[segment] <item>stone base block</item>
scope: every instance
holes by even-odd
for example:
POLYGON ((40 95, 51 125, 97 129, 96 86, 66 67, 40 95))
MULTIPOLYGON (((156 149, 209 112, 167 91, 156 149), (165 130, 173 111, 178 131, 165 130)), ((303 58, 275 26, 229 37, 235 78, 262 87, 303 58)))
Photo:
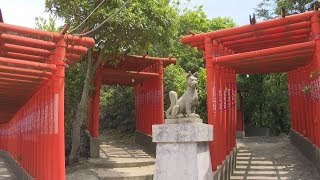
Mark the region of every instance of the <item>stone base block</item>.
POLYGON ((157 142, 155 171, 154 178, 156 180, 176 180, 180 179, 187 180, 212 180, 213 176, 211 165, 211 161, 208 141, 213 140, 213 127, 210 125, 199 123, 186 123, 182 124, 175 124, 153 125, 153 142, 157 142))
POLYGON ((200 123, 184 123, 182 124, 173 124, 153 125, 152 128, 152 134, 153 142, 177 142, 175 143, 182 142, 197 142, 212 141, 213 139, 213 126, 211 125, 200 123))
POLYGON ((210 156, 209 147, 207 142, 202 142, 198 143, 158 143, 157 146, 156 162, 155 180, 212 180, 213 176, 212 172, 210 156))
POLYGON ((303 136, 297 132, 295 130, 291 129, 290 134, 290 139, 291 143, 299 149, 309 160, 313 162, 313 163, 317 169, 319 174, 320 174, 320 148, 313 144, 312 143, 311 141, 303 136))
POLYGON ((144 150, 149 153, 153 156, 155 156, 156 152, 156 143, 154 143, 152 142, 152 138, 151 136, 139 131, 135 131, 135 143, 140 145, 143 149, 144 150))
POLYGON ((98 138, 90 138, 90 157, 93 158, 97 158, 99 157, 100 147, 100 139, 98 138))
POLYGON ((245 137, 245 131, 237 131, 236 134, 236 138, 240 139, 245 137))

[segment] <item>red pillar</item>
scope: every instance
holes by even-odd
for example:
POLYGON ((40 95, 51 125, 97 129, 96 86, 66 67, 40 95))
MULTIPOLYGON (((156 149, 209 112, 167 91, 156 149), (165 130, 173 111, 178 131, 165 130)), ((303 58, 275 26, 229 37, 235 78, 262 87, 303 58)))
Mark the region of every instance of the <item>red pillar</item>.
POLYGON ((52 132, 56 135, 54 139, 55 139, 53 143, 57 145, 55 154, 55 160, 58 166, 58 171, 56 172, 52 175, 52 179, 65 179, 65 160, 64 127, 64 89, 65 67, 65 62, 62 60, 65 59, 66 51, 66 43, 63 38, 57 43, 57 47, 54 52, 54 63, 56 64, 57 68, 55 73, 54 82, 54 108, 56 112, 55 111, 54 122, 54 132, 52 132), (57 135, 57 140, 56 138, 57 135))
POLYGON ((94 93, 92 99, 92 108, 91 106, 92 117, 90 125, 91 125, 91 135, 93 138, 97 138, 99 134, 99 125, 100 107, 100 92, 101 86, 102 72, 102 68, 100 65, 98 69, 97 69, 95 78, 94 83, 95 88, 94 93))
POLYGON ((218 154, 219 156, 217 145, 218 137, 217 120, 216 115, 217 109, 217 102, 216 98, 217 90, 215 85, 216 81, 214 81, 215 75, 214 77, 215 70, 214 72, 214 67, 212 59, 213 57, 213 43, 210 37, 205 37, 205 48, 204 55, 206 63, 206 78, 207 100, 207 104, 208 124, 210 124, 214 126, 214 140, 209 143, 211 157, 212 169, 215 170, 217 169, 218 159, 218 154))
MULTIPOLYGON (((237 119, 237 86, 236 75, 236 71, 234 70, 232 70, 232 74, 233 94, 232 96, 234 100, 233 102, 234 102, 233 108, 233 112, 232 114, 234 123, 233 127, 234 129, 233 134, 234 132, 233 137, 233 147, 237 146, 236 145, 236 135, 237 119)), ((242 110, 243 109, 243 105, 241 100, 240 104, 242 110)), ((242 128, 244 128, 243 125, 243 117, 242 120, 242 128)))
POLYGON ((290 110, 291 126, 291 128, 295 130, 296 132, 296 123, 295 118, 294 97, 293 90, 294 90, 293 86, 294 87, 292 76, 292 71, 291 71, 287 73, 288 85, 289 104, 290 110))
POLYGON ((160 105, 161 106, 156 108, 159 109, 159 118, 157 123, 162 124, 164 123, 164 94, 163 77, 164 72, 163 67, 163 61, 160 61, 158 65, 158 68, 159 76, 157 84, 158 84, 158 89, 155 91, 159 91, 159 94, 160 98, 159 96, 160 103, 155 103, 160 105))
MULTIPOLYGON (((316 78, 315 76, 314 78, 315 84, 319 85, 320 83, 320 13, 317 11, 315 15, 312 16, 311 21, 311 28, 313 36, 314 39, 316 43, 315 47, 314 64, 314 69, 312 69, 312 72, 317 72, 316 78)), ((316 145, 320 148, 320 130, 319 132, 320 126, 320 101, 319 96, 317 100, 317 98, 314 99, 314 110, 315 108, 314 115, 314 120, 315 128, 314 128, 316 131, 314 133, 316 145)), ((315 91, 318 97, 320 94, 320 90, 318 87, 315 91)))

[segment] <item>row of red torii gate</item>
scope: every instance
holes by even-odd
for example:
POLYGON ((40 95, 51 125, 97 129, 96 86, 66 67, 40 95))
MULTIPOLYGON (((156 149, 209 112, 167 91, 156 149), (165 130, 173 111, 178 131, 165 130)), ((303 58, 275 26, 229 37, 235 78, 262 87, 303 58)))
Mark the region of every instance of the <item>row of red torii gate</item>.
MULTIPOLYGON (((320 147, 320 93, 320 78, 319 74, 320 66, 320 12, 316 10, 300 14, 268 20, 254 24, 182 37, 182 42, 203 51, 206 67, 207 85, 208 123, 214 125, 214 140, 210 144, 213 172, 217 169, 234 149, 236 144, 237 111, 236 106, 236 74, 288 72, 289 90, 292 130, 309 139, 315 146, 320 147)), ((33 177, 40 179, 65 179, 64 120, 64 90, 65 64, 73 64, 94 45, 94 39, 69 35, 64 31, 57 33, 49 32, 0 23, 0 100, 0 148, 8 153, 33 177)), ((99 121, 99 91, 102 84, 112 85, 117 84, 135 87, 135 99, 137 130, 146 135, 151 135, 151 125, 164 122, 163 91, 163 68, 176 61, 172 58, 158 58, 142 56, 125 56, 117 67, 106 65, 101 66, 96 73, 95 86, 95 92, 90 101, 88 128, 92 137, 98 137, 99 121)))

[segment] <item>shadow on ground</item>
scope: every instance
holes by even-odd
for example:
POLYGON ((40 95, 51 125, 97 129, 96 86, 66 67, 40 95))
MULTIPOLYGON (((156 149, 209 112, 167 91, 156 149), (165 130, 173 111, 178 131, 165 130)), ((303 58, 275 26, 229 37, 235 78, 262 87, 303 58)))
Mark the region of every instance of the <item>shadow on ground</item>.
POLYGON ((238 153, 236 165, 236 169, 231 179, 233 180, 240 179, 269 180, 274 179, 279 180, 290 179, 295 180, 299 179, 314 180, 319 180, 320 177, 315 168, 310 161, 299 152, 290 142, 287 136, 281 137, 262 137, 248 138, 242 139, 237 142, 238 149, 238 153))
POLYGON ((126 179, 128 180, 133 179, 137 179, 152 180, 153 178, 155 158, 151 155, 144 151, 142 149, 140 146, 134 143, 134 133, 119 133, 116 131, 108 131, 103 133, 100 137, 101 141, 100 150, 100 158, 91 158, 78 167, 74 167, 70 168, 67 175, 67 179, 87 180, 104 179, 111 180, 126 179))

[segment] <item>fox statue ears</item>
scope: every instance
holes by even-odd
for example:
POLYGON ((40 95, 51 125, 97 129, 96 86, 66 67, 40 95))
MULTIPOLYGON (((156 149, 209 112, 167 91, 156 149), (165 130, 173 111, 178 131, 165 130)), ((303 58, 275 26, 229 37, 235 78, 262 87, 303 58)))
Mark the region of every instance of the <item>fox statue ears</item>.
POLYGON ((191 72, 192 71, 189 71, 186 77, 188 78, 192 76, 192 75, 197 78, 198 77, 198 73, 196 71, 193 75, 191 72))
POLYGON ((197 78, 198 78, 198 72, 196 72, 192 75, 197 78))

